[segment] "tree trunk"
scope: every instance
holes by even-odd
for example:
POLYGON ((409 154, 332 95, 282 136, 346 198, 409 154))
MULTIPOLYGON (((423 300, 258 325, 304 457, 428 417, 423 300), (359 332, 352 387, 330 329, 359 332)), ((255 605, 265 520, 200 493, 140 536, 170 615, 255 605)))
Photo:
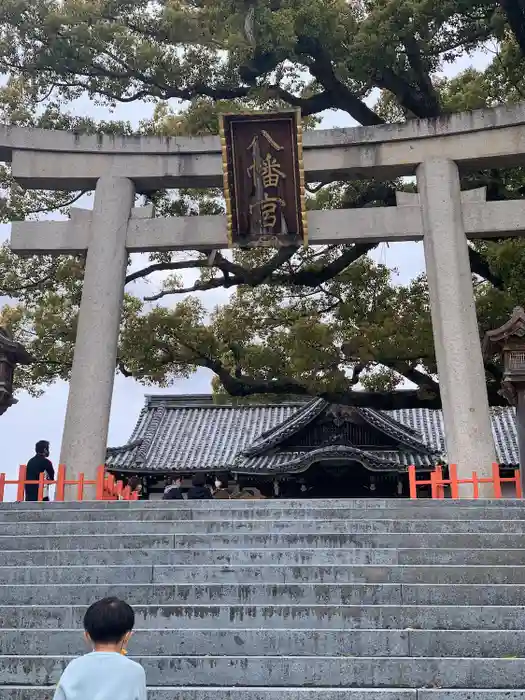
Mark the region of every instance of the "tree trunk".
POLYGON ((525 58, 525 0, 500 0, 500 4, 505 13, 510 26, 520 47, 522 53, 525 58))

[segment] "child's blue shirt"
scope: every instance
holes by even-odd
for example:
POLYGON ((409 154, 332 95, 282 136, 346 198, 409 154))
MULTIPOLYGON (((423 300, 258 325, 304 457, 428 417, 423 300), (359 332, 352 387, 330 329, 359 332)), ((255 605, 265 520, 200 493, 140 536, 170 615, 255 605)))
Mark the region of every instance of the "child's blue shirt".
POLYGON ((53 700, 147 700, 145 670, 138 664, 116 652, 93 652, 74 660, 67 666, 60 680, 53 700))

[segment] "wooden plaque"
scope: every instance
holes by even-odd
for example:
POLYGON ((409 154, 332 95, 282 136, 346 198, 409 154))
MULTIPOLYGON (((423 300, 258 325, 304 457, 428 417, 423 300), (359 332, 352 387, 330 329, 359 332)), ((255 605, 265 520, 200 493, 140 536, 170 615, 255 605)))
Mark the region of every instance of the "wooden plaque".
POLYGON ((231 114, 221 115, 220 121, 224 182, 228 227, 229 247, 245 247, 272 246, 277 247, 307 245, 307 223, 305 206, 301 119, 299 111, 269 113, 231 114))

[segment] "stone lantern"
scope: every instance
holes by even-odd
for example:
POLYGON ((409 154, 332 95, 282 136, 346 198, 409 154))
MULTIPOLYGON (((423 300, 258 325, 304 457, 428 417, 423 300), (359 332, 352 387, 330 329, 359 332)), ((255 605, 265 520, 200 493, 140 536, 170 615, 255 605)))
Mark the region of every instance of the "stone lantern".
POLYGON ((516 410, 521 480, 525 492, 525 310, 521 307, 516 307, 508 321, 499 328, 486 333, 483 344, 483 354, 488 359, 497 355, 503 358, 504 372, 500 392, 516 410))
POLYGON ((13 397, 13 379, 15 366, 18 364, 28 365, 33 361, 31 357, 19 342, 14 340, 10 331, 6 328, 0 327, 0 416, 10 407, 18 401, 13 397))

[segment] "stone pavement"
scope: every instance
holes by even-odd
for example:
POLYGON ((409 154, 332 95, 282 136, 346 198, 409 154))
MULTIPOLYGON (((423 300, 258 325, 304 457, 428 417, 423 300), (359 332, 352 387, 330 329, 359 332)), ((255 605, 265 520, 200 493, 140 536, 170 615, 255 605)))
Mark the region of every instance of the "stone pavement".
POLYGON ((84 650, 80 627, 87 604, 109 594, 119 595, 135 606, 138 626, 128 652, 146 668, 150 700, 524 700, 525 650, 525 503, 514 501, 461 501, 273 501, 4 504, 0 508, 0 700, 48 700, 67 661, 84 650))

